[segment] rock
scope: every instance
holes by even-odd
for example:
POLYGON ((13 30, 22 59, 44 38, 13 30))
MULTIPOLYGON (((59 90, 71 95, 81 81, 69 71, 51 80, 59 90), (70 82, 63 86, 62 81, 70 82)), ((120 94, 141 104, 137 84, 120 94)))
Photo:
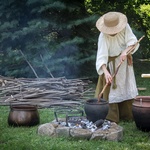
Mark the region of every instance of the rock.
POLYGON ((43 124, 38 127, 38 134, 41 135, 46 135, 51 136, 55 135, 55 130, 54 126, 50 123, 45 123, 47 124, 43 124))
POLYGON ((51 123, 55 129, 56 128, 60 125, 59 124, 55 122, 51 122, 51 123))
POLYGON ((118 125, 114 127, 113 124, 112 126, 109 130, 109 134, 108 135, 107 133, 106 140, 113 141, 121 141, 123 137, 123 127, 119 126, 118 125))
POLYGON ((100 130, 102 129, 97 130, 94 132, 93 133, 91 138, 90 139, 90 140, 94 140, 97 139, 95 140, 103 139, 111 141, 118 141, 122 140, 123 136, 123 128, 115 123, 111 123, 111 127, 109 129, 105 130, 100 130))
POLYGON ((99 130, 98 130, 94 132, 91 137, 90 140, 96 140, 105 139, 105 134, 100 132, 99 130))
POLYGON ((69 130, 71 129, 69 127, 61 126, 60 126, 56 128, 56 135, 59 136, 69 137, 70 135, 69 130))
POLYGON ((72 128, 71 130, 70 128, 70 133, 71 137, 77 138, 81 139, 80 138, 86 139, 90 139, 92 135, 92 132, 91 131, 87 129, 77 128, 72 128))

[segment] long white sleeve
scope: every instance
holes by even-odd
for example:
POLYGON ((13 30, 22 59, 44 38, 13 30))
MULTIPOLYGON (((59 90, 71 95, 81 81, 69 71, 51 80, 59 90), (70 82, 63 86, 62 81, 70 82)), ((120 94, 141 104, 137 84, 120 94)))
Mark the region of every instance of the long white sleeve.
MULTIPOLYGON (((130 24, 127 24, 125 32, 125 40, 127 47, 133 45, 137 42, 137 38, 136 37, 132 31, 132 30, 129 25, 130 24)), ((139 44, 138 44, 132 53, 132 54, 136 52, 139 47, 139 44)))
POLYGON ((101 33, 98 40, 98 48, 97 52, 96 65, 96 69, 99 75, 100 75, 104 72, 103 71, 101 68, 102 65, 105 64, 107 65, 108 59, 108 48, 105 38, 103 37, 103 33, 101 33))

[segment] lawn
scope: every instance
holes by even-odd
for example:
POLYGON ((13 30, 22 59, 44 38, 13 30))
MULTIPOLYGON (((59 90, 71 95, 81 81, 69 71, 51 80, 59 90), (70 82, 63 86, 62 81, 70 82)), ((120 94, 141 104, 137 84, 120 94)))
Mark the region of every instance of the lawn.
MULTIPOLYGON (((124 133, 123 140, 119 142, 100 140, 95 140, 91 141, 85 140, 78 140, 70 138, 58 137, 38 136, 37 131, 38 125, 33 127, 14 127, 8 126, 7 120, 8 118, 9 111, 9 107, 7 106, 0 106, 0 150, 41 150, 39 149, 46 150, 150 150, 150 132, 143 132, 136 128, 135 122, 134 121, 128 122, 121 122, 118 124, 124 128, 124 133)), ((144 87, 147 89, 144 91, 139 91, 139 95, 150 95, 150 79, 145 79, 141 78, 141 73, 149 73, 150 68, 148 63, 142 63, 141 67, 140 68, 138 64, 135 65, 135 71, 137 83, 138 88, 139 87, 144 87)), ((43 124, 52 121, 54 118, 53 110, 51 109, 39 109, 40 119, 40 124, 43 124)))

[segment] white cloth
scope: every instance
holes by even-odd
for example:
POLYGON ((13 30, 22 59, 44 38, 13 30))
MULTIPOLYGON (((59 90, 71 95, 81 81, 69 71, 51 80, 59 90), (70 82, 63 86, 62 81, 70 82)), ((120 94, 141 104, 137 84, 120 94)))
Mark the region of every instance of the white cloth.
MULTIPOLYGON (((114 57, 112 56, 117 56, 124 50, 129 46, 130 46, 136 43, 137 42, 137 38, 136 37, 133 33, 128 23, 125 28, 120 32, 114 36, 106 35, 108 34, 100 33, 100 35, 98 41, 98 46, 96 62, 96 69, 99 75, 103 75, 103 71, 101 67, 105 63, 107 67, 109 64, 110 73, 113 74, 113 65, 111 61, 108 65, 108 58, 109 56, 114 57)), ((116 80, 117 88, 115 89, 112 88, 113 84, 113 82, 111 86, 109 96, 109 103, 116 103, 131 99, 135 98, 138 94, 134 73, 133 66, 129 66, 127 62, 127 60, 125 60, 121 65, 118 72, 116 76, 116 80)), ((115 60, 115 66, 117 67, 120 62, 120 58, 118 57, 115 60)), ((132 53, 132 54, 138 49, 139 45, 138 45, 132 53)))

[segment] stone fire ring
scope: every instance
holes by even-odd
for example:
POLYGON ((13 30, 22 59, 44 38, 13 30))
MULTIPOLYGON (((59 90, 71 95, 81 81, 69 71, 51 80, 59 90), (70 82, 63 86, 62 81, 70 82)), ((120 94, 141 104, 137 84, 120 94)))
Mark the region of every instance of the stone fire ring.
POLYGON ((72 128, 60 125, 59 126, 54 119, 54 121, 53 121, 49 123, 41 124, 38 128, 38 134, 43 136, 44 135, 52 137, 60 137, 58 136, 66 137, 70 137, 78 139, 96 140, 102 140, 117 141, 121 141, 123 137, 123 127, 120 126, 113 122, 111 123, 111 127, 109 129, 105 130, 97 130, 93 132, 92 131, 88 129, 76 128, 72 128))

